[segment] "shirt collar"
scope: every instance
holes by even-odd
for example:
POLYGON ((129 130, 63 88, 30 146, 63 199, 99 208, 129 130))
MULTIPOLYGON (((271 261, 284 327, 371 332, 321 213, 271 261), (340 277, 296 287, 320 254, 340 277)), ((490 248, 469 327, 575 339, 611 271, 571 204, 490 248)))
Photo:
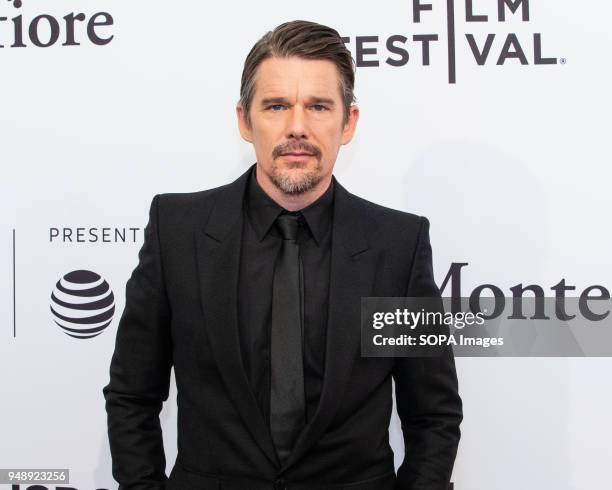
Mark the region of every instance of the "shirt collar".
MULTIPOLYGON (((269 231, 279 214, 283 212, 288 212, 265 193, 256 180, 256 164, 250 174, 245 201, 247 213, 259 241, 263 240, 269 231)), ((332 222, 332 216, 334 192, 334 179, 332 179, 326 191, 315 201, 299 211, 302 215, 317 245, 320 244, 332 222)))

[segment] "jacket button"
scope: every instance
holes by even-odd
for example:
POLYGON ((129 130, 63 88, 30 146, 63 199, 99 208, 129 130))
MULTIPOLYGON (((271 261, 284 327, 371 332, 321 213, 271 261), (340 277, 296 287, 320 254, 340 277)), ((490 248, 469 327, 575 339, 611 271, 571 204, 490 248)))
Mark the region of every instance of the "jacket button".
POLYGON ((282 478, 279 478, 274 481, 274 490, 286 490, 287 488, 285 482, 286 481, 282 478))

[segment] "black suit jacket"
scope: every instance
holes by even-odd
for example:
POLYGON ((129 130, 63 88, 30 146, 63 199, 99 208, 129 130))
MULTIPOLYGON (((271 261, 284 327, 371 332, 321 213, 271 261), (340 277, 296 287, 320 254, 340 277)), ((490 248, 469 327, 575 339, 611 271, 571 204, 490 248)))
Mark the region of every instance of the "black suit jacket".
POLYGON ((242 365, 237 319, 238 279, 242 226, 242 202, 248 171, 232 183, 196 193, 155 195, 137 265, 126 285, 126 303, 117 331, 116 344, 110 367, 110 382, 104 387, 114 476, 122 489, 239 489, 318 488, 316 484, 356 484, 348 489, 447 490, 459 440, 462 411, 452 350, 436 358, 361 358, 360 353, 360 298, 366 296, 440 296, 433 278, 428 219, 377 205, 351 194, 336 181, 332 237, 330 291, 324 380, 318 411, 302 431, 288 460, 281 466, 277 459, 270 433, 262 417, 242 365), (168 480, 166 474, 159 415, 164 400, 168 399, 170 372, 174 366, 177 389, 178 456, 168 480), (392 405, 392 377, 395 381, 397 407, 407 453, 396 477, 388 434, 392 405))

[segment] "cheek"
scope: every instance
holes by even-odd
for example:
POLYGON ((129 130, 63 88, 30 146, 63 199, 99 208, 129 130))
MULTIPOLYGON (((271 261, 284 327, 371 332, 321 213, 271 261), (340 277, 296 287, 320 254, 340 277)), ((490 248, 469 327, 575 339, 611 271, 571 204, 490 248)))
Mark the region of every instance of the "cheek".
POLYGON ((324 136, 324 141, 322 141, 325 151, 331 152, 336 151, 337 147, 339 147, 341 143, 342 137, 342 133, 336 125, 332 126, 334 127, 329 128, 326 132, 324 136))
POLYGON ((259 130, 254 133, 254 140, 253 142, 256 147, 262 150, 273 147, 273 139, 269 133, 269 132, 259 130))
POLYGON ((254 135, 259 142, 263 145, 267 145, 277 141, 283 136, 283 132, 278 128, 278 124, 274 124, 270 122, 264 121, 254 128, 254 135))

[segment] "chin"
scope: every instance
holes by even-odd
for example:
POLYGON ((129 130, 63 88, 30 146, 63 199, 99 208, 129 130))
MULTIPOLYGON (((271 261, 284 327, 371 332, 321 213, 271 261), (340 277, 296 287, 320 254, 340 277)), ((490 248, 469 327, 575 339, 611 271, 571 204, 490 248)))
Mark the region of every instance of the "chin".
POLYGON ((305 158, 301 160, 296 159, 286 160, 281 161, 280 169, 277 165, 277 169, 283 171, 298 171, 300 170, 307 171, 309 168, 315 170, 318 168, 318 164, 315 162, 309 162, 309 158, 305 158))
POLYGON ((293 195, 303 194, 312 190, 323 178, 322 174, 316 170, 310 170, 299 168, 293 168, 295 169, 275 171, 270 178, 276 187, 286 194, 293 195))

